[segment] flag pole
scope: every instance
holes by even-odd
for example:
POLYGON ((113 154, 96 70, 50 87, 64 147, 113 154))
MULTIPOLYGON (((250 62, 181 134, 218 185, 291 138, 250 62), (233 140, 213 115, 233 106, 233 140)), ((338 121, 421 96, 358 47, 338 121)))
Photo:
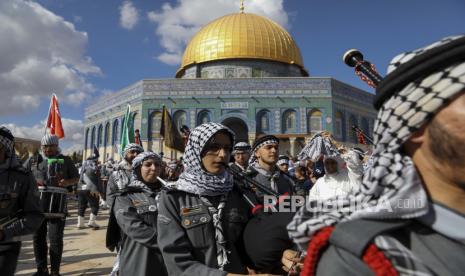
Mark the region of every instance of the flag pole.
POLYGON ((44 130, 44 135, 48 134, 47 133, 47 129, 48 121, 49 120, 52 107, 53 97, 54 93, 52 93, 52 96, 50 100, 49 109, 47 117, 45 121, 44 130))

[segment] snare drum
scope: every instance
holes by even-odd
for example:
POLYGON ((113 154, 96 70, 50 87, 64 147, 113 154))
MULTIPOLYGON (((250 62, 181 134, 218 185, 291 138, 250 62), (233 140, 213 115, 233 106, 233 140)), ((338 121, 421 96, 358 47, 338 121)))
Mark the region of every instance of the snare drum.
POLYGON ((67 188, 48 186, 41 186, 38 187, 40 195, 40 201, 45 218, 63 218, 66 216, 67 208, 67 188))

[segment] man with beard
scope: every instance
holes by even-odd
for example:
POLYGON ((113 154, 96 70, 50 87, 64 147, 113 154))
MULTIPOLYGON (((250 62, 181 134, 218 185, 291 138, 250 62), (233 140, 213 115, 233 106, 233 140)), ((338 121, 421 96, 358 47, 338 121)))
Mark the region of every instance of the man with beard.
POLYGON ((251 146, 248 144, 244 142, 239 142, 234 145, 232 154, 233 154, 234 159, 234 163, 233 163, 229 166, 237 168, 239 172, 240 171, 245 172, 247 168, 249 157, 250 159, 250 154, 251 146))
POLYGON ((35 180, 31 172, 22 167, 18 162, 14 149, 14 137, 6 127, 0 126, 0 225, 0 270, 2 275, 9 276, 13 276, 15 271, 21 246, 21 241, 15 240, 15 237, 32 233, 40 226, 43 220, 43 216, 39 202, 39 198, 35 180))
MULTIPOLYGON (((79 181, 79 173, 72 160, 67 156, 62 155, 59 146, 59 138, 55 135, 46 134, 41 140, 42 150, 44 158, 39 164, 33 165, 31 160, 26 161, 24 165, 33 172, 37 179, 39 184, 52 187, 66 187, 71 186, 79 181)), ((65 209, 65 217, 61 218, 50 217, 46 218, 33 237, 34 253, 38 272, 34 275, 49 275, 47 264, 47 231, 50 244, 49 252, 50 256, 51 275, 60 275, 59 273, 63 249, 63 237, 66 215, 65 209)))
POLYGON ((357 190, 360 185, 363 172, 363 165, 357 154, 353 151, 350 151, 341 156, 324 156, 323 162, 325 171, 324 176, 320 177, 310 191, 309 196, 310 200, 320 199, 323 200, 338 196, 344 196, 353 190, 357 190))
POLYGON ((370 275, 374 272, 392 275, 462 275, 465 268, 465 180, 465 35, 445 38, 426 47, 402 54, 394 58, 388 68, 388 76, 378 85, 375 106, 379 111, 375 129, 375 146, 373 154, 373 166, 366 172, 361 190, 339 201, 343 208, 319 209, 315 203, 302 208, 288 227, 289 234, 302 249, 309 248, 302 275, 345 275, 349 274, 370 275), (349 208, 355 203, 358 208, 349 208))

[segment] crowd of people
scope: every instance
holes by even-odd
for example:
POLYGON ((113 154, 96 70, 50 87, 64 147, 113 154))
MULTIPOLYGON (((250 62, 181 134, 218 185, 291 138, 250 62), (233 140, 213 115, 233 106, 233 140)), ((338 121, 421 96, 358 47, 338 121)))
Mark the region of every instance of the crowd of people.
POLYGON ((389 67, 386 79, 378 86, 375 107, 379 112, 374 131, 373 151, 369 153, 357 148, 340 147, 328 132, 317 133, 297 156, 280 155, 279 139, 272 135, 259 136, 252 145, 242 141, 236 143, 234 131, 219 123, 205 123, 190 131, 182 159, 165 162, 160 154, 144 150, 139 144, 130 144, 123 150, 121 163, 98 164, 98 154, 85 159, 79 172, 69 158, 61 154, 57 136, 46 134, 42 140, 42 155, 32 157, 20 165, 14 153, 14 137, 6 127, 0 127, 0 270, 3 275, 14 275, 21 244, 13 238, 32 232, 37 275, 59 275, 63 246, 63 234, 67 213, 66 204, 50 210, 42 203, 49 197, 62 196, 61 189, 77 184, 78 202, 78 228, 100 228, 96 221, 100 205, 109 210, 106 244, 108 249, 117 253, 111 275, 422 275, 461 275, 465 269, 465 63, 465 36, 446 38, 426 47, 395 57, 389 67), (86 226, 84 216, 89 204, 91 212, 86 226), (47 252, 50 256, 50 272, 47 261, 47 252))

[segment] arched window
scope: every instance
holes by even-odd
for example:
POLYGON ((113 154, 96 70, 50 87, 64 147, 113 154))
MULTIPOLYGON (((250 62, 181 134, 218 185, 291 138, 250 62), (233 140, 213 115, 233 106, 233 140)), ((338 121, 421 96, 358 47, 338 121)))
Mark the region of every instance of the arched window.
POLYGON ((173 118, 174 122, 175 122, 178 129, 183 125, 187 125, 187 115, 185 111, 183 110, 179 110, 175 112, 173 118))
POLYGON ((89 128, 87 128, 85 132, 85 149, 91 148, 90 147, 89 145, 90 139, 89 140, 90 136, 89 138, 90 131, 89 133, 89 128))
POLYGON ((151 138, 159 138, 160 136, 160 132, 162 116, 162 112, 158 111, 154 111, 156 112, 151 113, 150 120, 151 138))
POLYGON ((270 131, 270 114, 271 114, 269 110, 262 110, 258 112, 256 117, 257 127, 257 133, 266 133, 270 131))
POLYGON ((341 112, 340 111, 336 111, 335 113, 334 120, 334 125, 333 123, 334 129, 334 133, 335 137, 337 137, 342 138, 343 130, 343 116, 341 112))
POLYGON ((136 130, 134 129, 139 129, 140 131, 141 127, 141 117, 139 112, 135 112, 133 115, 132 119, 133 125, 133 129, 136 130))
POLYGON ((210 122, 211 121, 210 112, 207 110, 202 110, 202 111, 198 113, 197 125, 199 125, 210 122))
POLYGON ((110 122, 107 122, 105 126, 104 139, 104 145, 105 147, 109 145, 110 143, 110 122))
POLYGON ((99 125, 98 129, 97 140, 97 148, 99 148, 103 143, 103 125, 99 125))
POLYGON ((113 123, 112 138, 112 145, 116 145, 119 140, 119 123, 118 119, 115 119, 113 123))
POLYGON ((349 142, 356 143, 357 143, 357 136, 355 132, 351 127, 355 125, 358 126, 358 122, 355 116, 354 115, 350 115, 349 120, 348 129, 349 133, 348 138, 349 136, 349 142))
POLYGON ((95 145, 95 131, 96 133, 95 125, 92 129, 91 134, 90 147, 92 150, 94 143, 95 145))
POLYGON ((315 110, 311 110, 308 114, 308 133, 312 133, 312 134, 317 132, 323 130, 323 115, 321 111, 317 109, 313 109, 315 110))
POLYGON ((362 118, 361 121, 361 125, 360 127, 362 130, 366 135, 370 135, 370 131, 369 124, 368 120, 366 118, 362 118))
POLYGON ((294 110, 286 110, 283 115, 282 120, 282 129, 283 133, 295 133, 296 131, 296 111, 294 110))

